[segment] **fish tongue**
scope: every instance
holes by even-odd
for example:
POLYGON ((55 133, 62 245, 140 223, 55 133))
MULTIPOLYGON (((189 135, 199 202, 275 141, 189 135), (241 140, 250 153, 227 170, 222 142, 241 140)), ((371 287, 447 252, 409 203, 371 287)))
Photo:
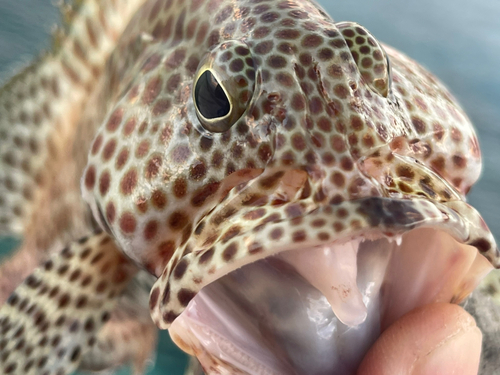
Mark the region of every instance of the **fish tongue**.
POLYGON ((282 253, 280 257, 293 266, 299 274, 324 295, 330 304, 334 313, 341 322, 348 326, 357 326, 365 321, 367 314, 367 309, 363 301, 363 297, 357 286, 357 254, 360 241, 352 241, 342 244, 330 244, 311 249, 289 251, 282 253))

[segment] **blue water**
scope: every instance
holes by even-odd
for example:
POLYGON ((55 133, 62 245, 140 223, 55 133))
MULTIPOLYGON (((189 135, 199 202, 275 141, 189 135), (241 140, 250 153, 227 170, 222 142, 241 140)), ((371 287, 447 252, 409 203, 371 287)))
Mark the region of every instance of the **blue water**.
MULTIPOLYGON (((320 2, 336 21, 355 21, 365 26, 379 39, 401 50, 424 65, 444 81, 461 103, 476 126, 482 149, 484 161, 483 175, 469 195, 469 202, 480 211, 498 240, 500 240, 500 71, 500 0, 426 0, 412 1, 390 0, 324 0, 320 2)), ((21 67, 27 64, 42 50, 50 47, 48 35, 52 27, 59 19, 51 0, 0 0, 0 81, 11 75, 21 67)), ((184 365, 184 358, 173 349, 167 336, 163 334, 158 355, 158 362, 151 374, 158 374, 169 369, 169 374, 176 375, 184 365)), ((11 247, 15 242, 11 238, 10 242, 0 241, 0 249, 11 247)))

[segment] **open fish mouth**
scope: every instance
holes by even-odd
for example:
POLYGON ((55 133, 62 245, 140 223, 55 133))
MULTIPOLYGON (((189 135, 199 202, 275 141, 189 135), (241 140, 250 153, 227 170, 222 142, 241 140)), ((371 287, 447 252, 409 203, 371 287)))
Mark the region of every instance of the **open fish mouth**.
MULTIPOLYGON (((497 251, 493 241, 490 251, 477 251, 487 229, 480 227, 480 216, 473 220, 475 210, 461 201, 450 203, 455 209, 425 201, 427 217, 423 218, 406 207, 406 222, 387 219, 389 205, 412 205, 415 201, 371 197, 359 203, 358 212, 364 207, 385 206, 385 210, 377 211, 380 216, 377 229, 372 228, 369 221, 343 235, 324 241, 312 241, 289 245, 270 244, 269 250, 231 262, 215 271, 211 265, 212 276, 203 282, 204 288, 191 299, 184 311, 175 319, 169 329, 170 334, 179 347, 198 358, 207 373, 240 374, 354 374, 365 354, 384 329, 411 310, 430 303, 443 302, 461 303, 493 267, 488 258, 497 251)), ((257 240, 272 232, 273 222, 269 229, 250 234, 257 240)), ((195 278, 200 269, 189 265, 184 273, 195 278)), ((168 286, 170 301, 175 289, 175 277, 171 277, 168 286)), ((331 217, 336 213, 324 208, 331 217)), ((308 216, 319 215, 317 210, 308 216)))

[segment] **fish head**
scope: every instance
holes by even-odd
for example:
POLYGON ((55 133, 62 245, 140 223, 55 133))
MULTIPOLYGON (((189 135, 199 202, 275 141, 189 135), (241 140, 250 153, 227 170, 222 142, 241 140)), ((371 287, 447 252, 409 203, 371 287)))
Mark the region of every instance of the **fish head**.
POLYGON ((465 195, 479 176, 481 164, 478 143, 472 125, 445 87, 425 69, 395 50, 380 43, 369 31, 354 22, 335 23, 319 6, 309 2, 186 2, 181 6, 163 11, 147 5, 131 23, 129 36, 139 29, 151 29, 149 34, 140 36, 139 47, 125 56, 119 46, 111 60, 123 62, 109 114, 96 134, 82 180, 82 191, 100 225, 114 237, 121 248, 136 263, 158 278, 149 298, 152 317, 160 328, 170 328, 174 340, 185 350, 200 357, 204 365, 250 373, 258 367, 279 373, 304 372, 314 362, 319 373, 340 365, 326 360, 298 359, 296 353, 307 349, 321 356, 325 348, 345 346, 335 334, 345 327, 368 327, 352 346, 362 348, 355 353, 342 354, 352 368, 382 328, 416 306, 435 301, 462 301, 492 267, 499 265, 496 243, 480 215, 465 202, 465 195), (272 356, 262 354, 262 347, 272 348, 272 356), (392 307, 395 294, 405 300, 392 307), (259 315, 266 323, 254 324, 259 315))

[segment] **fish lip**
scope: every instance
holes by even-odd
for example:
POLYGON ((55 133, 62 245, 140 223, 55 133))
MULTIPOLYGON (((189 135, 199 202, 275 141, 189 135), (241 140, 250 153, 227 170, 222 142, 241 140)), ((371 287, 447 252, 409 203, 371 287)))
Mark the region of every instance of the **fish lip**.
MULTIPOLYGON (((195 238, 186 245, 189 249, 179 258, 170 261, 152 289, 150 301, 151 315, 156 324, 162 329, 168 329, 170 325, 184 310, 190 301, 204 286, 244 265, 283 251, 304 247, 312 247, 334 241, 347 241, 362 234, 366 238, 381 232, 387 239, 410 231, 416 228, 433 228, 442 230, 452 236, 457 242, 474 246, 487 244, 477 249, 497 268, 500 264, 500 257, 495 241, 476 210, 462 201, 454 201, 442 203, 431 201, 427 199, 398 199, 383 197, 369 197, 344 202, 334 205, 321 205, 306 211, 279 218, 266 222, 244 220, 244 212, 231 218, 230 224, 241 224, 241 232, 229 239, 221 232, 214 242, 205 247, 198 245, 195 238), (312 223, 318 220, 323 220, 323 227, 317 228, 312 223), (280 231, 280 237, 272 241, 274 231, 280 231)), ((286 210, 282 207, 275 210, 286 210)))

